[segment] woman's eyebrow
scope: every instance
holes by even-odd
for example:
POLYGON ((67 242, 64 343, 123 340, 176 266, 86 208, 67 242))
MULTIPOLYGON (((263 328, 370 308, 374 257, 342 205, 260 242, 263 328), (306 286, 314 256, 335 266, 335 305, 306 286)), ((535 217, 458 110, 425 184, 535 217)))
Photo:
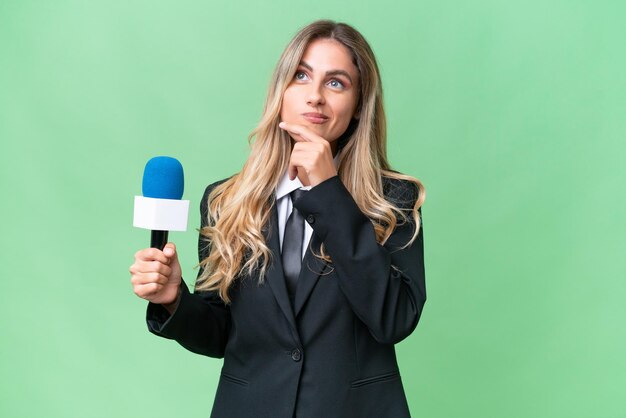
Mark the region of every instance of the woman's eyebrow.
MULTIPOLYGON (((326 75, 329 76, 343 75, 344 76, 349 80, 352 85, 353 81, 349 73, 344 70, 332 70, 326 72, 326 75)), ((305 61, 301 61, 299 65, 306 68, 307 69, 312 72, 313 68, 307 63, 305 61)))
POLYGON ((342 75, 346 77, 350 82, 352 85, 353 83, 352 79, 350 76, 346 71, 342 70, 334 70, 330 71, 327 71, 326 74, 327 76, 331 76, 342 75))

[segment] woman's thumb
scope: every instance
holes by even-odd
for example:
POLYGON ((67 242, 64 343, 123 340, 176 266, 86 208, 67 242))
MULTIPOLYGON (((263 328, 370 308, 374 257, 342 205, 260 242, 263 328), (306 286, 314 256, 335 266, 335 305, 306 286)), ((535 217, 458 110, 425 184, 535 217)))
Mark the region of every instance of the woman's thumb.
POLYGON ((167 243, 163 250, 164 255, 169 258, 172 258, 176 256, 176 247, 174 243, 168 242, 170 243, 167 243))

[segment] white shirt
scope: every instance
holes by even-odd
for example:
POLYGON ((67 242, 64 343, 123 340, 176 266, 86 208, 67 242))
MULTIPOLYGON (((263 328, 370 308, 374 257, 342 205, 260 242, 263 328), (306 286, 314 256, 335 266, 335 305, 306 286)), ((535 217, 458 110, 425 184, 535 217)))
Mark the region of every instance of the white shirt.
MULTIPOLYGON (((297 189, 310 190, 313 186, 303 186, 298 177, 293 180, 289 180, 288 170, 287 170, 278 185, 275 192, 278 217, 280 249, 282 250, 284 231, 287 220, 293 208, 293 204, 289 195, 292 191, 297 189)), ((313 230, 308 222, 304 222, 305 227, 302 250, 302 258, 306 252, 313 230)), ((333 159, 336 169, 338 166, 339 152, 333 159)))

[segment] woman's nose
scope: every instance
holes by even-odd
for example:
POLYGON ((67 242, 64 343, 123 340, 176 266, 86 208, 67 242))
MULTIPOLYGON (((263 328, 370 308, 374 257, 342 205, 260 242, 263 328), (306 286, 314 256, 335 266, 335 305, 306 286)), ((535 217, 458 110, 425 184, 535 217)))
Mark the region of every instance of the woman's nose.
POLYGON ((324 99, 323 95, 321 91, 321 86, 317 86, 316 84, 312 84, 310 89, 308 93, 307 94, 307 104, 311 106, 316 106, 324 104, 324 99))

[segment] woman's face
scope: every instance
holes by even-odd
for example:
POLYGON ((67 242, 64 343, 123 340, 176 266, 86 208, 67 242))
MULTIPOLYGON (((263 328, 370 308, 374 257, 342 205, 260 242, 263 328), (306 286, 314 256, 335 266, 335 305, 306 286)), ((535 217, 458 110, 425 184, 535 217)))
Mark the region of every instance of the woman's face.
POLYGON ((331 39, 318 39, 309 44, 303 56, 294 78, 290 83, 284 93, 281 111, 281 119, 286 122, 305 126, 331 143, 333 153, 336 149, 336 141, 346 130, 355 113, 359 91, 359 76, 357 67, 353 64, 350 52, 343 44, 331 39))

